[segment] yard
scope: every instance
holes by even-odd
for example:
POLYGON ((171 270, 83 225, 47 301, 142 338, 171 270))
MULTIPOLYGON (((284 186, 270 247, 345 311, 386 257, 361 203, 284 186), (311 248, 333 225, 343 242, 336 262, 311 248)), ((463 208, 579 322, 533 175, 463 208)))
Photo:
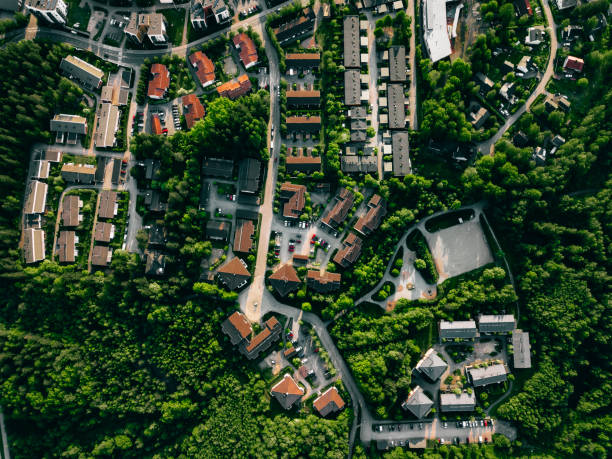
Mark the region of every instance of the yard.
POLYGON ((129 194, 126 192, 120 192, 118 196, 118 210, 117 215, 112 222, 115 226, 115 234, 109 245, 112 249, 114 251, 121 248, 124 240, 124 235, 127 224, 127 217, 129 201, 129 194))
POLYGON ((86 267, 90 248, 93 226, 93 218, 95 210, 97 197, 97 192, 94 190, 82 189, 80 190, 73 190, 65 194, 67 195, 78 195, 83 203, 83 206, 80 211, 83 218, 76 230, 76 234, 80 241, 76 245, 77 253, 76 264, 84 268, 86 267))
POLYGON ((169 40, 174 46, 179 46, 182 42, 183 33, 185 17, 185 13, 183 9, 167 9, 162 12, 167 22, 167 32, 169 40))
POLYGON ((68 8, 67 25, 76 28, 80 30, 86 31, 89 21, 91 14, 91 10, 88 4, 83 7, 79 7, 80 0, 68 0, 68 8), (74 26, 78 23, 78 27, 74 26))

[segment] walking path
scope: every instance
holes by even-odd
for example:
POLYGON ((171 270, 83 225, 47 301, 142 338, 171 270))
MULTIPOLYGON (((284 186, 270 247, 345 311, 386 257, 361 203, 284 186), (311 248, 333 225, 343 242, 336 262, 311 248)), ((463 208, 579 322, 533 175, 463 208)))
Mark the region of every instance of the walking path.
POLYGON ((410 123, 410 129, 414 130, 418 130, 417 107, 417 74, 416 51, 416 27, 415 23, 417 18, 415 7, 415 0, 408 0, 407 15, 411 20, 411 24, 410 28, 411 32, 409 56, 410 76, 409 103, 409 107, 410 113, 409 117, 410 123))

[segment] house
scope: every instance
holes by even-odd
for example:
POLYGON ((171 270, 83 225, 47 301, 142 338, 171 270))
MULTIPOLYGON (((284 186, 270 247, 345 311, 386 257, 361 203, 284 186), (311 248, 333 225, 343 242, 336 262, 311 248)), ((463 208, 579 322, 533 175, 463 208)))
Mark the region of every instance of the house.
POLYGON ((344 17, 343 26, 344 50, 344 55, 343 62, 345 68, 353 68, 360 69, 360 45, 359 40, 360 36, 359 27, 359 17, 355 15, 348 15, 344 17))
POLYGON ((333 208, 328 212, 326 216, 321 219, 322 223, 331 229, 335 229, 342 224, 348 215, 354 203, 355 194, 347 188, 342 188, 335 198, 336 202, 333 208))
POLYGON ((432 382, 437 381, 445 372, 448 366, 446 362, 439 357, 436 351, 431 347, 424 355, 414 368, 432 382))
POLYGON ((537 166, 541 166, 545 164, 546 160, 547 152, 548 151, 540 146, 537 146, 534 150, 532 157, 532 158, 536 163, 537 166))
POLYGON ((191 129, 195 123, 197 121, 204 118, 205 114, 205 110, 198 97, 194 94, 190 94, 182 97, 183 113, 185 117, 186 122, 188 129, 191 129))
POLYGON ((229 239, 231 227, 231 222, 215 220, 209 220, 206 225, 206 235, 208 239, 226 241, 230 240, 229 239))
POLYGON ((163 14, 154 12, 148 13, 142 13, 132 12, 128 23, 124 30, 124 32, 130 41, 141 45, 146 37, 150 43, 156 46, 160 46, 167 45, 168 41, 166 20, 163 14))
POLYGON ((350 106, 357 106, 361 104, 360 95, 361 95, 360 82, 360 71, 355 69, 348 69, 344 71, 344 88, 345 94, 344 101, 345 105, 350 106))
POLYGON ((425 0, 423 4, 423 25, 425 45, 430 58, 434 63, 451 55, 451 46, 447 27, 446 8, 446 0, 425 0))
POLYGON ((39 262, 45 259, 45 233, 42 229, 28 228, 24 230, 24 245, 23 243, 25 262, 28 264, 39 262))
POLYGON ((233 41, 235 47, 239 52, 240 59, 246 69, 252 68, 253 66, 257 65, 258 61, 258 56, 257 49, 253 41, 247 34, 243 32, 234 36, 233 41))
MULTIPOLYGON (((320 293, 329 293, 338 290, 341 284, 341 274, 326 271, 323 273, 318 270, 308 270, 306 279, 308 287, 320 293)), ((294 255, 294 260, 295 258, 297 255, 294 255)))
POLYGON ((533 12, 529 0, 514 0, 514 4, 515 8, 517 11, 519 16, 523 16, 525 15, 532 16, 533 12))
POLYGON ((25 0, 25 9, 34 15, 38 18, 43 20, 50 24, 65 25, 67 21, 68 7, 66 3, 62 0, 25 0))
POLYGON ((104 190, 100 192, 98 211, 98 218, 109 219, 115 218, 113 217, 117 215, 118 208, 117 197, 117 192, 115 191, 104 190))
POLYGON ((217 91, 220 96, 230 98, 228 99, 234 100, 241 96, 245 95, 252 89, 252 85, 248 75, 244 74, 235 79, 233 79, 217 87, 217 91))
POLYGON ((58 259, 60 263, 74 263, 77 255, 76 244, 78 241, 75 231, 60 231, 58 236, 57 243, 57 247, 58 259))
POLYGON ((515 329, 512 333, 513 357, 513 365, 515 369, 522 369, 531 368, 530 344, 528 332, 524 332, 519 329, 515 329))
POLYGON ((326 391, 318 397, 313 401, 313 406, 319 413, 322 417, 326 417, 328 414, 340 411, 344 408, 345 404, 344 400, 340 396, 339 392, 335 386, 332 386, 326 391))
POLYGON ((94 181, 96 166, 89 164, 85 164, 63 163, 61 170, 61 176, 65 181, 75 183, 92 184, 94 181))
POLYGON ((282 214, 284 218, 297 219, 303 211, 305 204, 306 187, 303 185, 297 185, 289 182, 286 182, 281 185, 280 192, 280 200, 283 205, 283 212, 282 214))
POLYGON ((285 57, 285 61, 288 68, 303 69, 318 68, 320 64, 320 53, 287 53, 285 57))
POLYGON ((515 328, 516 323, 513 314, 500 314, 496 315, 479 315, 479 333, 511 333, 515 328))
POLYGON ((537 46, 544 42, 546 37, 546 32, 544 26, 536 26, 527 28, 527 35, 525 39, 525 44, 529 46, 537 46))
POLYGON ((109 148, 115 146, 116 142, 116 133, 119 127, 120 117, 120 113, 118 107, 110 103, 101 103, 97 119, 97 126, 95 134, 95 144, 97 148, 109 148))
POLYGON ((189 56, 189 60, 194 69, 200 83, 203 88, 205 88, 213 84, 215 80, 215 67, 212 61, 201 51, 197 51, 189 56))
POLYGON ((505 73, 514 72, 515 68, 515 65, 511 62, 507 60, 506 60, 502 63, 502 67, 501 68, 503 73, 505 73))
POLYGON ((298 401, 299 401, 304 394, 304 390, 299 387, 291 375, 285 374, 282 380, 271 389, 271 394, 280 404, 285 410, 289 410, 298 401))
POLYGON ((51 162, 61 162, 63 155, 62 151, 51 149, 49 149, 45 151, 44 160, 51 162))
POLYGON ((247 268, 246 264, 240 257, 235 257, 219 268, 217 274, 220 281, 230 290, 234 290, 243 287, 247 282, 251 275, 247 268))
POLYGON ((238 311, 236 311, 226 319, 222 324, 222 330, 230 339, 232 345, 237 345, 245 341, 248 341, 252 333, 252 327, 245 315, 238 311))
POLYGON ((288 263, 279 268, 269 277, 269 281, 272 287, 283 297, 287 296, 290 293, 299 289, 301 282, 294 267, 288 263))
POLYGON ((41 214, 45 212, 46 202, 48 187, 46 183, 35 180, 31 180, 28 184, 24 206, 24 212, 26 215, 41 214))
POLYGON ((568 113, 571 107, 571 103, 566 96, 560 96, 556 98, 557 102, 559 108, 568 113))
POLYGON ((296 156, 291 156, 287 155, 285 162, 288 175, 289 174, 301 173, 310 174, 314 172, 319 172, 321 169, 321 157, 306 156, 302 155, 296 156))
POLYGON ((112 252, 108 246, 94 245, 91 258, 91 264, 94 266, 106 267, 110 264, 112 257, 112 252))
POLYGON ((233 175, 234 162, 230 160, 215 158, 204 158, 202 165, 202 176, 209 176, 213 177, 231 179, 233 175))
POLYGON ((421 419, 428 415, 434 404, 432 400, 426 395, 421 387, 417 385, 408 395, 406 399, 401 405, 403 409, 411 412, 417 419, 421 419))
POLYGON ((272 315, 264 324, 263 330, 253 337, 250 342, 241 344, 239 348, 240 352, 250 360, 257 358, 259 354, 269 348, 275 340, 277 340, 282 330, 282 327, 276 318, 272 315))
POLYGON ((83 203, 77 195, 69 195, 64 197, 62 204, 62 211, 61 215, 62 219, 62 225, 66 227, 77 227, 82 220, 82 215, 79 214, 79 210, 83 205, 83 203))
POLYGON ((449 340, 458 339, 473 339, 477 337, 478 333, 475 322, 474 320, 462 321, 456 321, 450 322, 442 320, 439 324, 439 333, 440 339, 444 340, 449 339, 449 340))
POLYGON ((113 239, 115 231, 115 226, 111 223, 107 222, 103 222, 97 221, 94 231, 94 241, 99 242, 104 242, 108 243, 113 239))
POLYGON ((334 262, 344 268, 347 268, 355 262, 359 257, 361 252, 362 246, 362 240, 357 236, 353 233, 350 233, 344 241, 342 246, 333 259, 334 262))
POLYGON ((149 230, 148 241, 148 246, 164 246, 166 242, 166 231, 164 226, 160 224, 152 224, 149 230))
POLYGON ((516 101, 516 96, 514 96, 515 88, 516 90, 515 83, 513 82, 505 82, 500 89, 499 93, 501 97, 507 101, 512 105, 517 102, 516 101))
POLYGON ((64 135, 67 135, 68 139, 68 143, 75 144, 78 136, 83 136, 87 134, 87 119, 82 116, 67 114, 56 114, 50 121, 50 131, 57 133, 56 142, 61 143, 64 141, 64 135))
POLYGON ((513 137, 512 141, 515 146, 519 148, 523 148, 527 145, 529 140, 525 133, 521 131, 518 131, 513 137))
POLYGON ((315 21, 315 15, 312 8, 305 8, 300 16, 278 26, 273 28, 273 32, 276 36, 278 41, 282 45, 298 39, 302 36, 305 35, 313 30, 315 21))
POLYGON ((387 86, 388 90, 387 96, 388 98, 388 125, 389 129, 404 129, 406 124, 405 99, 404 88, 403 84, 390 84, 387 86))
MULTIPOLYGON (((112 166, 111 183, 115 185, 119 184, 122 161, 118 158, 114 158, 112 161, 112 166)), ((98 176, 94 175, 94 181, 97 181, 97 177, 98 176)), ((97 173, 97 168, 96 171, 97 173)), ((103 178, 102 181, 104 180, 103 178)))
POLYGON ((191 24, 195 30, 200 31, 217 24, 222 24, 231 21, 231 14, 226 4, 223 0, 194 0, 191 6, 190 15, 191 24))
POLYGON ((287 105, 290 107, 303 107, 307 106, 314 107, 318 107, 320 103, 320 90, 286 90, 287 105))
POLYGON ((406 81, 406 60, 405 45, 399 46, 391 46, 389 49, 389 78, 391 82, 402 82, 402 83, 406 81))
POLYGON ((368 203, 366 214, 360 217, 354 227, 357 232, 366 237, 377 229, 386 213, 387 208, 385 200, 380 195, 374 194, 368 203))
POLYGON ((250 252, 253 246, 253 236, 255 232, 255 227, 252 220, 237 220, 236 224, 236 228, 234 236, 233 251, 235 253, 242 253, 246 254, 250 252))
POLYGON ((156 114, 154 114, 151 119, 151 130, 152 134, 158 135, 162 135, 163 132, 161 122, 159 116, 156 114))
POLYGON ((166 255, 161 252, 161 251, 153 249, 154 250, 148 249, 145 252, 145 257, 146 261, 145 266, 145 275, 152 276, 161 276, 164 274, 166 261, 166 255))
POLYGON ((577 0, 556 0, 556 5, 559 10, 563 10, 571 8, 577 5, 577 0))
POLYGON ((147 94, 150 99, 160 100, 165 98, 169 89, 170 79, 169 71, 165 65, 158 63, 154 63, 151 67, 150 75, 151 75, 148 85, 148 89, 147 94))
POLYGON ((367 123, 365 119, 361 119, 351 118, 350 123, 350 138, 351 142, 361 143, 366 141, 367 137, 367 123))
MULTIPOLYGON (((85 86, 90 88, 96 90, 100 87, 105 73, 100 69, 75 56, 69 55, 62 59, 60 63, 60 70, 70 77, 75 79, 85 86)), ((50 2, 54 0, 46 0, 50 2)))
POLYGON ((577 38, 581 37, 583 33, 583 26, 569 25, 562 29, 561 36, 562 40, 571 42, 577 38))
POLYGON ((553 146, 558 148, 563 145, 566 141, 563 137, 559 135, 555 135, 551 141, 551 142, 553 145, 553 146))
POLYGON ((474 387, 480 387, 495 383, 503 382, 507 380, 507 375, 509 372, 507 368, 504 364, 498 363, 500 364, 495 364, 484 367, 468 367, 467 372, 474 387))
POLYGON ((253 195, 258 192, 260 184, 260 180, 261 164, 259 160, 252 158, 246 158, 241 160, 239 164, 238 185, 239 193, 253 195))
POLYGON ((474 411, 476 404, 476 398, 473 390, 471 393, 463 392, 459 394, 449 393, 440 393, 440 411, 445 413, 448 412, 469 412, 474 411))
POLYGON ((488 119, 490 116, 490 112, 485 108, 479 105, 475 105, 479 108, 475 111, 470 113, 470 121, 472 125, 473 125, 475 129, 480 129, 488 119))
POLYGON ((558 104, 557 99, 555 96, 548 94, 544 102, 545 109, 549 112, 549 113, 558 109, 559 109, 559 105, 558 104))
POLYGON ((481 93, 485 94, 489 91, 494 88, 494 82, 488 77, 482 73, 478 71, 475 75, 475 76, 477 80, 477 84, 479 84, 481 93))
POLYGON ((46 179, 49 177, 50 167, 50 161, 46 160, 35 160, 33 169, 34 173, 33 174, 33 178, 40 179, 46 179))
POLYGON ((407 131, 394 131, 391 135, 393 162, 393 175, 397 177, 402 177, 411 173, 411 162, 409 152, 410 152, 409 145, 409 135, 407 131))
POLYGON ((569 72, 580 73, 583 71, 584 63, 583 59, 572 56, 568 56, 565 60, 563 66, 564 70, 569 72))
POLYGON ((286 119, 286 124, 288 132, 297 132, 295 131, 314 133, 320 131, 321 125, 321 116, 288 116, 286 119))
POLYGON ((110 103, 117 106, 123 106, 127 105, 129 94, 128 89, 120 88, 113 86, 106 85, 102 87, 100 101, 103 102, 110 103))

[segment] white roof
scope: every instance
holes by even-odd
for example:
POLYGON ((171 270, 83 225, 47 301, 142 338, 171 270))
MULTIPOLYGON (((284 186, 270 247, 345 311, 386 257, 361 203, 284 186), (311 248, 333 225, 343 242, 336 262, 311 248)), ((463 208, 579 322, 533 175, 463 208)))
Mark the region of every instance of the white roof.
POLYGON ((447 29, 446 10, 446 0, 425 0, 424 5, 424 39, 430 57, 433 62, 443 59, 451 54, 451 47, 447 29))

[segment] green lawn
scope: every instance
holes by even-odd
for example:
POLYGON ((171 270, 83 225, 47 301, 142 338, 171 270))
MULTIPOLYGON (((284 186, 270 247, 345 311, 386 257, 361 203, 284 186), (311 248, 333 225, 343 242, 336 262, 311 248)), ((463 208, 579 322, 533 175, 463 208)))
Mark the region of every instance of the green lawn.
POLYGON ((175 46, 181 45, 185 18, 185 13, 183 9, 176 10, 172 9, 164 10, 162 13, 166 19, 167 23, 167 34, 170 42, 175 46))
POLYGON ((84 31, 87 30, 88 23, 91 15, 91 11, 90 7, 86 4, 84 8, 79 7, 80 0, 69 0, 68 5, 68 11, 67 22, 69 26, 73 26, 78 23, 79 25, 77 28, 84 31))

